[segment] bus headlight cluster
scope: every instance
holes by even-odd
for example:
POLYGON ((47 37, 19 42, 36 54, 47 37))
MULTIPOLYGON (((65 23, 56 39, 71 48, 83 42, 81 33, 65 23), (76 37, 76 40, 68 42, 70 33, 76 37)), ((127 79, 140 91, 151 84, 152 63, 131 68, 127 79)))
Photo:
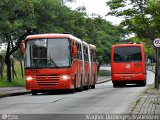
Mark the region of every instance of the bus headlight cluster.
POLYGON ((33 80, 33 77, 29 76, 28 77, 27 75, 26 80, 29 81, 33 80))
POLYGON ((67 80, 71 78, 69 75, 63 75, 59 77, 61 78, 59 79, 66 80, 67 80))

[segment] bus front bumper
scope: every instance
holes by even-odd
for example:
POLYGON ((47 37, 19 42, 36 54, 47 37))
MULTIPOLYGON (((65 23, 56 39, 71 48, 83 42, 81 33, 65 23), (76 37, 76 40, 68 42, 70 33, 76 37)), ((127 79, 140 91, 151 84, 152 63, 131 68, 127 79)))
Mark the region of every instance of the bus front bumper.
POLYGON ((45 82, 46 81, 40 82, 35 81, 37 80, 27 81, 26 82, 26 89, 29 90, 56 90, 60 89, 58 90, 63 89, 73 89, 74 87, 73 83, 71 79, 66 79, 68 80, 58 80, 58 82, 54 82, 56 83, 47 81, 45 82))

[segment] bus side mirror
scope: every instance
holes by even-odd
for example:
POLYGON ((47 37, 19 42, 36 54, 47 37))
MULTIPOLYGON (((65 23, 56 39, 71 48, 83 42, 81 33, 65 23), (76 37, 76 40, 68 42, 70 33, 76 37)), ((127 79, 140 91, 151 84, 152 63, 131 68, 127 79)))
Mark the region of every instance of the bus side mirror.
POLYGON ((24 52, 24 40, 22 40, 22 42, 20 44, 20 52, 23 56, 24 52))
POLYGON ((74 45, 72 47, 72 54, 73 58, 75 58, 77 53, 77 47, 78 46, 74 45))

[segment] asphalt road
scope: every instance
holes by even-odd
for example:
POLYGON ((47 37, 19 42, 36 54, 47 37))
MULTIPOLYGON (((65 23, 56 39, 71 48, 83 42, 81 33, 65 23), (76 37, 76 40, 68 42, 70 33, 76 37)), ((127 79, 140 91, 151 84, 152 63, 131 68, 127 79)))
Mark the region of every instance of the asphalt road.
MULTIPOLYGON (((133 101, 134 100, 142 93, 147 86, 145 87, 139 87, 135 85, 127 85, 124 87, 117 88, 113 88, 112 81, 96 85, 96 89, 92 89, 87 91, 79 92, 72 94, 64 92, 61 92, 49 94, 40 94, 36 96, 33 96, 30 94, 1 98, 0 101, 0 114, 5 117, 6 114, 16 118, 22 118, 24 119, 23 115, 27 117, 29 119, 47 119, 51 118, 54 120, 63 120, 63 119, 67 120, 71 120, 78 119, 76 120, 87 119, 88 115, 92 114, 90 115, 98 114, 98 115, 102 114, 103 115, 98 117, 104 117, 103 114, 126 114, 128 113, 128 109, 131 105, 133 101), (31 115, 24 115, 25 114, 33 114, 31 115), (35 114, 40 114, 38 115, 33 115, 35 114)), ((154 73, 148 71, 147 74, 147 85, 154 83, 154 73)), ((94 116, 90 116, 93 117, 94 119, 94 116)))

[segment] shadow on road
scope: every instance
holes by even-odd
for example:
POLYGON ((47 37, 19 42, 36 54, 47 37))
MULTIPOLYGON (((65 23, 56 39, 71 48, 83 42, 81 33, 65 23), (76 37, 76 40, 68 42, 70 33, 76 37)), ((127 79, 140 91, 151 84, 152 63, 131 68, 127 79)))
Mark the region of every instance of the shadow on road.
POLYGON ((124 88, 127 87, 125 88, 132 87, 143 87, 145 86, 141 86, 137 84, 125 84, 127 85, 122 85, 117 88, 124 88))
MULTIPOLYGON (((40 91, 36 94, 38 95, 34 95, 36 96, 49 95, 61 95, 74 94, 79 93, 79 92, 77 89, 74 93, 73 90, 67 90, 69 89, 65 90, 52 90, 44 91, 40 91)), ((81 91, 84 92, 88 90, 86 90, 81 91)), ((89 90, 91 90, 90 88, 89 90)))

